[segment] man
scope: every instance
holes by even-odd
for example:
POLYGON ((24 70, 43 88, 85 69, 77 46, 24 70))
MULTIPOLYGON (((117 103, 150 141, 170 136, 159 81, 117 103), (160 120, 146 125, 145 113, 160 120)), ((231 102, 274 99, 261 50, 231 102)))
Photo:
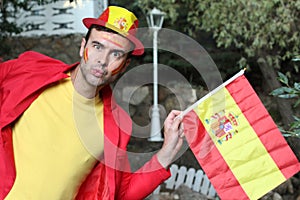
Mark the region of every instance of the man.
POLYGON ((1 132, 0 143, 0 199, 16 200, 21 199, 85 199, 143 199, 153 191, 156 187, 170 176, 168 167, 181 147, 182 141, 180 129, 181 119, 177 118, 179 111, 172 111, 165 120, 164 129, 165 140, 161 149, 137 172, 131 174, 126 154, 126 147, 130 138, 131 126, 130 118, 114 101, 109 84, 115 80, 125 70, 129 63, 132 55, 137 56, 143 54, 144 49, 142 43, 134 37, 139 23, 134 14, 123 8, 115 6, 110 6, 97 19, 87 18, 82 21, 89 30, 86 37, 82 39, 80 50, 81 62, 70 66, 59 61, 34 52, 26 52, 17 59, 5 62, 0 64, 0 128, 1 132))

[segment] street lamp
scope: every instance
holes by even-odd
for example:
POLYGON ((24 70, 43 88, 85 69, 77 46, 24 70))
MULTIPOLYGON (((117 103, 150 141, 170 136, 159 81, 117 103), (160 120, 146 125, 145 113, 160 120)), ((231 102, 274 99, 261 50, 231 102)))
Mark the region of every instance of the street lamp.
POLYGON ((152 113, 151 122, 151 134, 149 139, 147 140, 152 141, 163 141, 163 138, 161 137, 161 133, 160 116, 158 104, 158 66, 157 45, 157 40, 158 32, 162 27, 163 22, 165 13, 160 11, 156 8, 153 8, 148 14, 147 19, 148 25, 151 29, 153 32, 153 96, 154 94, 153 101, 152 113))

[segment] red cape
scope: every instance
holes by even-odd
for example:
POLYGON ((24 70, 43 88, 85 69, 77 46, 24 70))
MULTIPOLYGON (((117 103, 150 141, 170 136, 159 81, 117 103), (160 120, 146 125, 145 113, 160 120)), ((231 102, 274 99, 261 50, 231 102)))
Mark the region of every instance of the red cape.
MULTIPOLYGON (((112 97, 112 89, 108 86, 100 90, 104 105, 104 134, 105 132, 104 152, 110 152, 104 154, 104 162, 98 162, 93 170, 82 185, 76 198, 85 200, 94 199, 103 199, 101 186, 103 183, 101 177, 104 173, 109 187, 109 197, 106 199, 126 199, 130 200, 137 199, 143 199, 148 195, 160 184, 170 176, 170 172, 162 168, 155 155, 154 157, 135 173, 131 173, 126 151, 126 147, 129 141, 131 133, 131 120, 127 113, 117 105, 112 97)), ((52 84, 69 76, 65 72, 78 65, 78 63, 70 66, 62 62, 38 53, 30 51, 23 54, 17 59, 5 62, 0 64, 0 128, 1 132, 0 139, 0 199, 4 199, 12 187, 14 183, 16 175, 14 160, 12 138, 12 126, 14 122, 31 104, 38 96, 43 91, 52 84)))

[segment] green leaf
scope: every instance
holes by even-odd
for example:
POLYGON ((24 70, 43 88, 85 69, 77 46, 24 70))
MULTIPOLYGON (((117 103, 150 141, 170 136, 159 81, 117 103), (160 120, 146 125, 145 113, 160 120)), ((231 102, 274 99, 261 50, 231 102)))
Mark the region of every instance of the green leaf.
POLYGON ((278 88, 274 90, 270 93, 270 94, 274 96, 278 96, 286 93, 294 93, 294 92, 293 88, 285 87, 286 86, 278 88))
POLYGON ((300 83, 296 82, 294 84, 294 88, 299 91, 300 91, 300 83))
POLYGON ((300 103, 300 97, 293 106, 295 109, 300 103))
POLYGON ((281 98, 286 98, 286 99, 298 97, 298 95, 296 94, 282 94, 277 96, 281 98))
POLYGON ((299 121, 300 123, 300 118, 294 115, 293 116, 293 117, 295 121, 299 121))
POLYGON ((278 72, 278 76, 279 76, 278 80, 286 85, 288 85, 288 80, 287 76, 280 72, 278 72))
POLYGON ((295 129, 299 129, 300 127, 300 122, 294 122, 292 123, 290 129, 291 127, 291 130, 295 129))

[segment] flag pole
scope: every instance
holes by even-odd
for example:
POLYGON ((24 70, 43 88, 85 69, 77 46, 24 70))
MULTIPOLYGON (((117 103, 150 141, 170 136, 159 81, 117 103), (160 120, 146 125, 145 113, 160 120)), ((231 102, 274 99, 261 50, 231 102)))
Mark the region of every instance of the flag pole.
POLYGON ((243 75, 246 69, 247 68, 245 68, 241 70, 236 74, 222 84, 217 87, 193 104, 187 108, 179 115, 175 118, 179 117, 182 118, 189 112, 195 108, 201 103, 210 97, 214 94, 218 92, 218 91, 226 86, 232 82, 237 78, 243 75))

